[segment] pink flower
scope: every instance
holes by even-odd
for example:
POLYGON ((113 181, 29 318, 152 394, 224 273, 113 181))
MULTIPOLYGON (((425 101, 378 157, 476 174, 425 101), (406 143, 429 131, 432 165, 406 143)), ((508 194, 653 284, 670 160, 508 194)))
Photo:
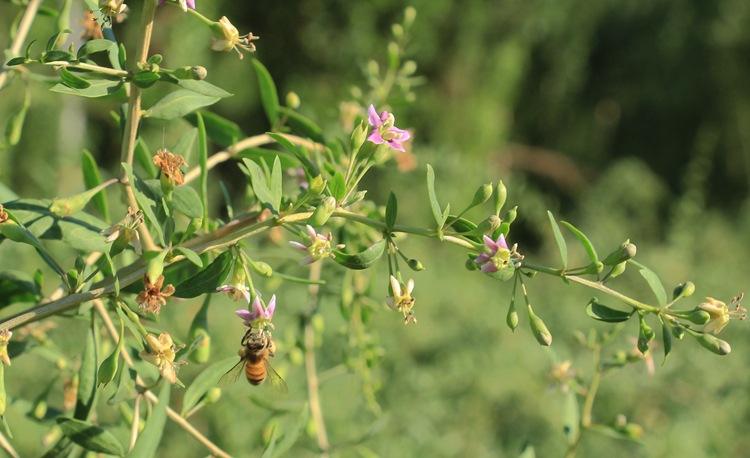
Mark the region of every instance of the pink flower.
MULTIPOLYGON (((195 0, 179 0, 178 2, 184 11, 187 11, 188 7, 190 9, 196 10, 195 0)), ((166 1, 167 0, 160 0, 159 5, 163 5, 166 1)))
POLYGON ((274 294, 269 301, 267 306, 264 306, 260 296, 256 296, 251 306, 251 310, 241 309, 236 310, 235 314, 244 321, 245 326, 251 327, 258 324, 270 324, 274 314, 276 305, 276 297, 274 294))
POLYGON ((332 256, 332 234, 330 233, 326 236, 316 231, 312 226, 306 224, 306 229, 308 237, 308 243, 306 244, 296 241, 290 241, 289 244, 296 249, 307 253, 308 255, 300 262, 303 264, 310 264, 319 260, 332 256))
POLYGON ((373 131, 367 139, 374 144, 385 144, 394 149, 401 152, 406 152, 403 143, 409 140, 412 137, 408 131, 395 127, 395 118, 391 112, 383 111, 379 116, 373 104, 368 107, 368 116, 369 124, 373 127, 373 131))
POLYGON ((508 266, 510 262, 511 254, 504 236, 500 234, 496 241, 485 235, 484 240, 486 251, 475 258, 475 263, 481 266, 481 271, 487 273, 494 273, 508 266))

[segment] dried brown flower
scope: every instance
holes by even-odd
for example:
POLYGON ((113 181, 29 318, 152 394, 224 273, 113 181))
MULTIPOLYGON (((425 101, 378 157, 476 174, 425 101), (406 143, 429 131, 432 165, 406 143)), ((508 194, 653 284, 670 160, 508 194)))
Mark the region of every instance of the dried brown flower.
POLYGON ((173 295, 175 291, 175 287, 171 284, 166 285, 163 289, 164 280, 165 280, 162 274, 153 284, 149 281, 148 277, 144 277, 144 289, 137 297, 137 302, 142 310, 156 314, 160 312, 161 307, 165 305, 167 298, 173 295))

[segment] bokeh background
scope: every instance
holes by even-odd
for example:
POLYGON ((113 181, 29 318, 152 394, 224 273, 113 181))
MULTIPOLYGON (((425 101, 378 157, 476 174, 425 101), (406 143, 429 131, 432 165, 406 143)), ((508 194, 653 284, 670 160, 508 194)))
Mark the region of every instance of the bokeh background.
MULTIPOLYGON (((750 85, 750 3, 742 0, 711 2, 696 0, 527 1, 414 0, 418 14, 407 51, 424 80, 413 103, 393 104, 400 126, 414 129, 417 168, 412 172, 378 171, 367 183, 368 195, 382 203, 390 190, 396 192, 404 223, 429 225, 431 220, 424 182, 425 163, 435 166, 442 201, 468 202, 478 184, 502 177, 509 189, 509 201, 521 207, 511 236, 532 259, 555 264, 556 252, 544 210, 577 223, 603 251, 629 238, 638 245, 638 258, 660 273, 667 288, 689 279, 698 284, 693 303, 708 295, 726 300, 746 288, 750 250, 750 85)), ((504 326, 510 287, 465 269, 462 251, 433 241, 409 240, 402 245, 428 269, 415 275, 419 325, 405 328, 397 315, 380 308, 366 327, 382 357, 371 373, 378 409, 365 395, 361 378, 346 369, 347 329, 335 295, 324 295, 318 366, 326 376, 321 389, 325 417, 336 456, 517 456, 526 443, 532 444, 540 457, 563 455, 563 396, 551 386, 548 373, 554 360, 570 360, 583 378, 591 373, 590 355, 574 342, 573 329, 604 328, 584 315, 590 292, 539 276, 529 284, 532 300, 556 337, 551 352, 538 347, 524 321, 514 335, 504 326)), ((746 432, 750 426, 750 340, 746 323, 732 323, 723 335, 734 346, 731 356, 714 357, 689 339, 679 342, 665 365, 657 349, 654 376, 641 363, 608 373, 594 410, 595 421, 611 424, 619 413, 644 426, 643 446, 592 434, 585 436, 580 456, 741 457, 750 445, 746 432)), ((368 60, 383 62, 392 24, 401 20, 405 3, 393 0, 197 1, 207 17, 229 16, 239 29, 260 35, 257 54, 273 74, 282 95, 293 90, 302 98, 301 111, 334 133, 339 131, 339 101, 351 99, 351 85, 365 86, 368 60)), ((23 197, 52 197, 81 191, 80 152, 88 147, 110 176, 118 173, 119 137, 109 115, 117 100, 89 101, 47 92, 43 83, 29 84, 33 103, 19 145, 0 150, 0 182, 23 197)), ((225 389, 221 401, 194 416, 196 426, 237 456, 258 456, 269 424, 293 422, 305 398, 304 372, 293 353, 299 314, 306 309, 303 286, 266 284, 281 297, 276 331, 282 344, 277 366, 291 387, 286 398, 241 384, 225 389), (292 407, 289 414, 269 412, 250 399, 251 395, 292 407)), ((249 62, 208 50, 209 32, 174 9, 161 10, 152 51, 163 53, 169 66, 201 64, 209 68, 209 80, 235 94, 212 108, 253 135, 268 129, 249 62)), ((41 438, 51 427, 26 416, 28 402, 41 396, 57 369, 43 358, 28 354, 6 372, 6 386, 14 402, 7 414, 23 456, 39 455, 41 438)), ((217 301, 211 308, 215 358, 233 355, 242 332, 229 303, 217 301)), ((160 456, 201 457, 206 453, 174 425, 169 423, 160 456)), ((66 320, 49 332, 75 364, 85 325, 66 320)), ((152 145, 173 145, 189 125, 151 122, 143 130, 152 145)), ((168 307, 162 323, 183 336, 199 303, 187 302, 168 307)), ((33 271, 38 261, 28 252, 0 245, 0 268, 33 271)), ((0 122, 5 122, 23 101, 23 86, 19 82, 0 93, 0 122)), ((240 198, 245 180, 233 164, 224 164, 215 173, 240 198)), ((622 288, 649 301, 651 293, 633 271, 621 280, 622 288)), ((41 17, 30 34, 42 43, 54 32, 55 19, 41 17)), ((304 433, 289 456, 314 456, 314 440, 304 433)), ((8 1, 0 2, 0 28, 6 30, 19 8, 8 1)), ((607 352, 631 349, 636 323, 607 352)), ((276 250, 266 260, 275 266, 295 256, 288 250, 276 250)), ((50 405, 60 404, 61 379, 50 390, 50 405)), ((181 372, 188 381, 200 368, 188 366, 181 372)), ((343 271, 332 268, 323 275, 333 282, 343 271)), ((7 48, 8 33, 1 34, 0 48, 7 48)), ((222 200, 215 188, 216 213, 222 200)), ((383 292, 386 275, 379 271, 383 292)))

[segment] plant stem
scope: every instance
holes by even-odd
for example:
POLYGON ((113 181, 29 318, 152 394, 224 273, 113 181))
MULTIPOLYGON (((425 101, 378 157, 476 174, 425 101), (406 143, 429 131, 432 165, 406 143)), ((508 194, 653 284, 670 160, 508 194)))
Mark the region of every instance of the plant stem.
MULTIPOLYGON (((128 450, 133 450, 137 441, 140 423, 140 410, 142 395, 138 393, 134 401, 133 420, 131 426, 129 446, 128 450)), ((107 312, 99 310, 100 315, 107 312)), ((111 337, 114 339, 114 336, 111 337)))
POLYGON ((601 380, 602 375, 601 360, 601 345, 596 345, 593 349, 592 357, 593 359, 593 374, 584 399, 584 403, 582 407, 579 428, 577 435, 566 451, 565 458, 574 458, 581 441, 584 431, 591 427, 592 423, 592 414, 593 406, 601 380))
MULTIPOLYGON (((132 167, 138 131, 142 114, 141 105, 141 89, 131 82, 129 86, 130 93, 128 105, 128 113, 125 125, 121 156, 121 160, 132 167)), ((136 65, 133 65, 133 70, 137 70, 138 64, 146 63, 148 56, 153 28, 154 17, 157 4, 157 0, 144 0, 142 16, 140 46, 136 55, 136 65)), ((145 251, 153 251, 158 249, 144 221, 138 228, 145 251)), ((128 181, 127 174, 123 173, 123 183, 125 183, 125 191, 129 206, 135 208, 139 208, 134 192, 132 188, 133 184, 128 181)))
MULTIPOLYGON (((315 427, 315 432, 317 439, 318 446, 321 451, 321 457, 328 457, 328 452, 330 447, 320 401, 319 390, 319 383, 316 366, 315 353, 315 331, 312 325, 312 318, 317 311, 319 300, 319 284, 312 284, 308 287, 309 295, 309 313, 305 316, 304 329, 305 366, 308 392, 308 399, 311 417, 315 427)), ((309 281, 316 282, 320 281, 321 267, 321 262, 316 262, 310 265, 309 281)))
MULTIPOLYGON (((167 406, 167 413, 168 417, 196 439, 208 449, 212 455, 222 458, 230 458, 229 454, 220 448, 206 437, 176 411, 167 406)), ((98 313, 101 317, 115 345, 119 340, 119 334, 106 309, 100 300, 95 300, 94 305, 98 313)), ((121 348, 121 355, 126 364, 130 367, 134 367, 132 359, 126 348, 121 348)), ((143 394, 150 403, 158 403, 158 398, 154 393, 149 390, 145 390, 143 394)), ((143 380, 138 376, 136 376, 136 383, 144 387, 143 380)))
POLYGON ((120 70, 87 63, 75 63, 64 61, 53 61, 51 62, 45 62, 44 65, 55 67, 60 67, 84 70, 104 75, 117 77, 120 78, 124 78, 128 76, 128 72, 124 70, 120 70))
MULTIPOLYGON (((11 56, 17 56, 20 52, 23 45, 40 6, 43 0, 30 0, 26 7, 26 9, 17 29, 15 37, 8 51, 11 56)), ((7 80, 7 69, 4 67, 0 69, 0 90, 4 87, 7 80)))

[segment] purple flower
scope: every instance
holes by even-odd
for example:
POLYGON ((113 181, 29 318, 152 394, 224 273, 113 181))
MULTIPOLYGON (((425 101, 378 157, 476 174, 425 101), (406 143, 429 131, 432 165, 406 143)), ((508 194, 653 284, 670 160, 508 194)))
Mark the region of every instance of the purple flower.
POLYGON ((395 118, 391 112, 383 111, 379 116, 373 104, 368 107, 368 119, 369 123, 373 128, 373 132, 369 135, 368 140, 375 144, 386 144, 390 147, 401 152, 406 152, 403 143, 409 140, 412 137, 408 131, 395 127, 395 118))
MULTIPOLYGON (((187 11, 188 7, 190 9, 196 10, 195 0, 178 0, 178 2, 184 11, 187 11)), ((167 0, 160 0, 158 5, 163 5, 166 1, 167 0)))
POLYGON ((244 321, 245 326, 251 327, 254 324, 263 324, 270 323, 273 317, 276 305, 276 297, 274 294, 268 303, 268 306, 264 306, 262 301, 259 296, 256 296, 251 306, 251 310, 241 309, 236 310, 235 314, 244 321))
POLYGON ((494 273, 508 266, 510 262, 511 254, 504 236, 500 234, 496 241, 486 235, 483 237, 486 250, 475 258, 475 263, 481 267, 481 271, 487 273, 494 273))
POLYGON ((224 293, 235 301, 239 301, 240 299, 244 299, 248 304, 250 301, 250 295, 249 288, 245 284, 241 284, 227 284, 219 286, 216 290, 217 292, 224 293))
POLYGON ((296 241, 290 241, 289 244, 296 249, 309 253, 301 262, 303 264, 310 264, 319 260, 332 256, 332 235, 330 233, 326 236, 317 232, 312 226, 306 224, 306 229, 309 240, 307 244, 296 241))

